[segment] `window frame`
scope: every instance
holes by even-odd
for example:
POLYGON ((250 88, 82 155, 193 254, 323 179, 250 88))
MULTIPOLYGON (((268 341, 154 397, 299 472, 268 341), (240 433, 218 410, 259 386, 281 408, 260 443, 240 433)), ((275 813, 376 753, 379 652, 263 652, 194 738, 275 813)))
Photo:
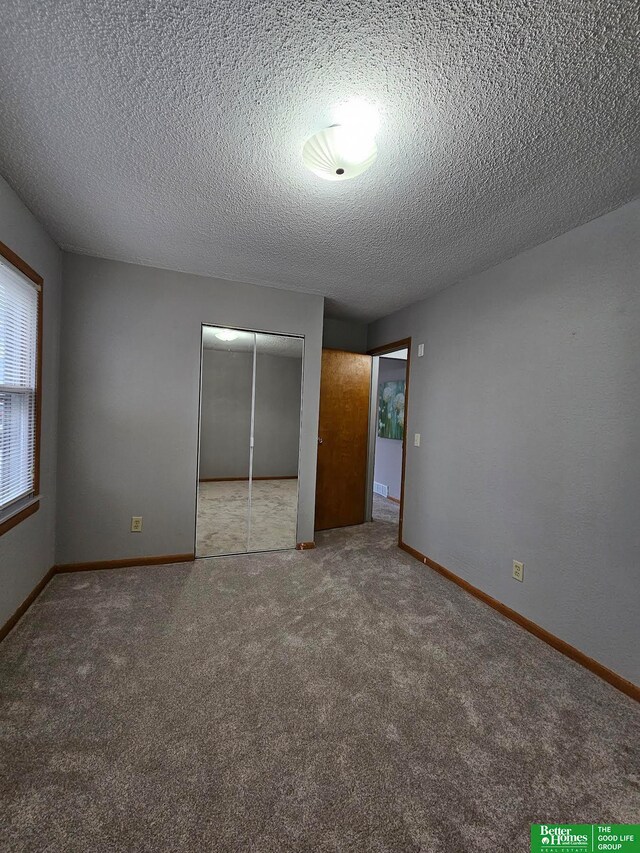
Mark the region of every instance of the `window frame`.
POLYGON ((34 442, 34 465, 33 496, 26 498, 19 498, 13 503, 6 507, 0 519, 0 537, 5 533, 36 512, 40 505, 40 466, 41 442, 42 386, 43 313, 43 278, 27 263, 4 243, 0 241, 0 255, 21 273, 33 282, 37 290, 37 324, 36 347, 36 372, 34 442), (21 505, 14 508, 14 503, 21 505))

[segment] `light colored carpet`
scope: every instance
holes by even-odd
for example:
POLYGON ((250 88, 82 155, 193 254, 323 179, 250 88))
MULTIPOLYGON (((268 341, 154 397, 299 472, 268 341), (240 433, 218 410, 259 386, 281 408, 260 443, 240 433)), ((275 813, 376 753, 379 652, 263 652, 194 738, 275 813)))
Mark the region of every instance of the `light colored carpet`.
POLYGON ((228 853, 326 852, 527 853, 530 822, 633 822, 640 813, 640 706, 396 548, 396 526, 380 521, 317 535, 317 549, 221 558, 180 565, 58 575, 0 647, 0 755, 0 848, 13 853, 159 853, 185 851, 228 853))
POLYGON ((200 482, 199 488, 196 556, 211 556, 241 553, 252 551, 288 549, 296 547, 297 497, 298 479, 282 480, 254 480, 252 485, 251 506, 249 511, 249 485, 247 481, 200 482))
POLYGON ((374 520, 386 521, 398 525, 399 523, 399 504, 386 498, 374 493, 373 498, 373 507, 372 516, 374 520))

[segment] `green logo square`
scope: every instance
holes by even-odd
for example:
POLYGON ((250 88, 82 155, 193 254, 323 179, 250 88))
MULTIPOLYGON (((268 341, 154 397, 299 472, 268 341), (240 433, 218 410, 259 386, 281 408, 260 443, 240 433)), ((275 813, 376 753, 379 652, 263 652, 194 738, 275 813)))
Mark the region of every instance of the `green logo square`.
POLYGON ((597 824, 584 825, 550 824, 533 824, 531 828, 531 853, 549 853, 549 851, 563 851, 563 853, 605 853, 610 850, 616 853, 640 853, 640 825, 619 825, 597 824))

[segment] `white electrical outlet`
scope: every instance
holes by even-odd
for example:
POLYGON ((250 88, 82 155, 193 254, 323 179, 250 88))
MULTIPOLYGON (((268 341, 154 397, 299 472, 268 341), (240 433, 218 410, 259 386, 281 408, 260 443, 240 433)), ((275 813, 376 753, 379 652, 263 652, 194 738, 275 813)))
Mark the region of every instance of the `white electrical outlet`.
POLYGON ((524 580, 524 563, 514 560, 513 563, 513 573, 512 571, 513 578, 521 582, 525 581, 524 580))
POLYGON ((424 344, 419 344, 418 347, 418 357, 423 357, 424 355, 424 344))
POLYGON ((131 517, 131 532, 141 532, 143 525, 143 521, 142 517, 137 517, 133 516, 135 517, 131 517))
POLYGON ((419 448, 420 444, 421 437, 419 433, 415 433, 417 434, 414 434, 414 446, 419 448))

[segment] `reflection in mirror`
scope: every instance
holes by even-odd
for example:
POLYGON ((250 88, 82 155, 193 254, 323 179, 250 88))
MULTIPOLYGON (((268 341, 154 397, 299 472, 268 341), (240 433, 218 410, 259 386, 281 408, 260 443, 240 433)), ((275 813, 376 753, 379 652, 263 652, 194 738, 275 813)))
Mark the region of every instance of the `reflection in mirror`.
POLYGON ((253 378, 254 333, 203 326, 200 429, 200 445, 196 549, 196 556, 211 556, 247 552, 249 508, 250 437, 253 378))
POLYGON ((298 490, 298 469, 303 351, 303 342, 301 338, 257 333, 256 340, 254 439, 249 534, 249 551, 294 548, 296 544, 296 533, 298 490))
POLYGON ((199 474, 196 529, 196 556, 212 556, 296 547, 298 461, 300 428, 303 339, 292 337, 208 326, 203 326, 199 474))

